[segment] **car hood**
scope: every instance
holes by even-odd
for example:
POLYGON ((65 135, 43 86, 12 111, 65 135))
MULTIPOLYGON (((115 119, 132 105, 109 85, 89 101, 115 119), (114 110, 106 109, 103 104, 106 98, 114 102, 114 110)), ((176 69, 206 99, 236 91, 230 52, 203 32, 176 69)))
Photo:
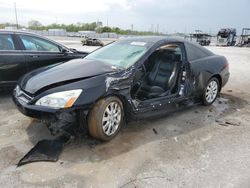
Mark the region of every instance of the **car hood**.
POLYGON ((36 70, 25 75, 19 82, 20 87, 25 91, 31 94, 33 94, 42 89, 49 87, 48 89, 54 87, 68 83, 69 83, 83 79, 90 78, 95 76, 113 72, 116 72, 117 70, 109 64, 103 62, 91 60, 81 59, 74 59, 76 60, 71 60, 65 63, 62 63, 42 68, 36 70))

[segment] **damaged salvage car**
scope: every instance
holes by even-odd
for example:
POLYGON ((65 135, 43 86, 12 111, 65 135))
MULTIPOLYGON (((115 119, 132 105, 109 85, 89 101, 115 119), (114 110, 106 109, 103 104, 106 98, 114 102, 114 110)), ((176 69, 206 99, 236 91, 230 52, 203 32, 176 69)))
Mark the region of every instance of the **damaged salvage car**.
POLYGON ((19 81, 14 91, 13 100, 20 111, 25 115, 42 120, 48 123, 48 128, 54 133, 66 130, 67 125, 77 125, 82 127, 93 137, 105 141, 110 140, 116 136, 124 123, 130 120, 136 120, 166 114, 177 110, 189 105, 202 103, 205 105, 211 105, 215 100, 224 85, 228 82, 229 76, 229 70, 228 63, 225 57, 216 55, 203 47, 182 39, 175 38, 155 37, 140 37, 120 40, 110 44, 91 53, 82 59, 71 60, 68 62, 38 69, 22 77, 19 81))
POLYGON ((81 40, 82 45, 85 46, 83 45, 90 46, 102 46, 100 47, 104 46, 104 43, 100 40, 95 38, 91 38, 86 36, 81 40))

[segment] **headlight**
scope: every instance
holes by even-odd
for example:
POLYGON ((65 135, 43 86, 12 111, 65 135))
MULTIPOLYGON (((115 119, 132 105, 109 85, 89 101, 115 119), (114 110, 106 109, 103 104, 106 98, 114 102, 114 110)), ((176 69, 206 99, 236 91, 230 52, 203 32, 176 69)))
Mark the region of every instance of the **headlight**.
POLYGON ((36 106, 37 105, 54 108, 58 109, 59 108, 70 108, 78 98, 80 95, 82 91, 81 89, 76 89, 78 90, 72 90, 60 92, 54 93, 43 97, 36 102, 36 106))

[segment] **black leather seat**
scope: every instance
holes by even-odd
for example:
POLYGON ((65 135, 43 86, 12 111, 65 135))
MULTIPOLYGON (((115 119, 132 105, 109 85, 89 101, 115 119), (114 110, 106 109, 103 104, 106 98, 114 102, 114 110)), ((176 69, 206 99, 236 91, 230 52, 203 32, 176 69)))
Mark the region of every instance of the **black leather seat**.
POLYGON ((156 52, 158 53, 153 54, 151 60, 150 60, 154 65, 152 69, 149 73, 146 80, 145 81, 140 88, 137 94, 138 98, 153 98, 158 96, 165 95, 169 92, 170 92, 172 87, 173 87, 177 77, 176 74, 178 63, 180 59, 178 55, 176 55, 170 51, 166 50, 160 50, 156 52))

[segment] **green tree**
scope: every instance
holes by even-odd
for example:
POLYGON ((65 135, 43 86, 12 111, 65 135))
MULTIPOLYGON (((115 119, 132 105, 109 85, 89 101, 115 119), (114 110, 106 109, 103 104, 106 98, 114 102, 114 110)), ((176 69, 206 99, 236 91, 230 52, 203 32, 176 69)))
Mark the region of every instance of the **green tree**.
POLYGON ((39 21, 36 20, 32 20, 28 22, 28 27, 31 29, 38 29, 43 26, 42 25, 39 21))
POLYGON ((112 29, 110 27, 106 26, 102 28, 102 32, 112 32, 112 29))

